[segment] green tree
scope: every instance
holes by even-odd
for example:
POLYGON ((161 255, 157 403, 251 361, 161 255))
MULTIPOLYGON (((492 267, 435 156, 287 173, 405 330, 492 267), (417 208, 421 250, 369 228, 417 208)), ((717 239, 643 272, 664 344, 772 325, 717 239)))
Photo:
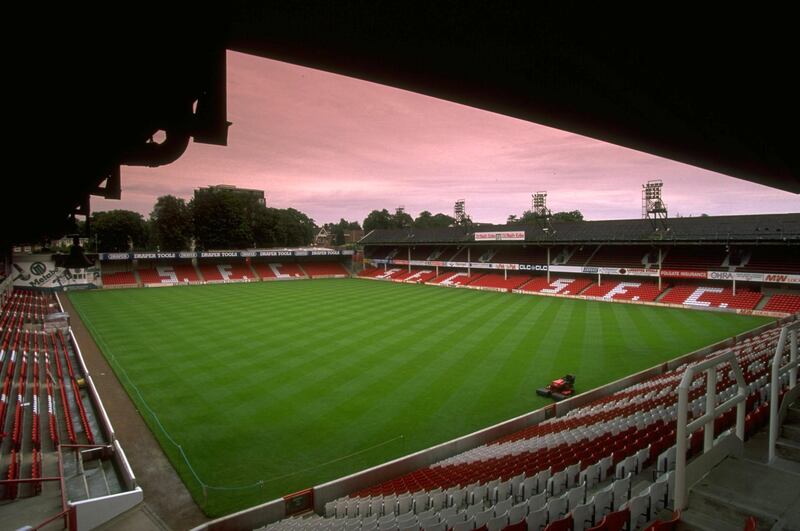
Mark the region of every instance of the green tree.
POLYGON ((392 228, 396 228, 400 229, 407 228, 411 228, 414 222, 413 218, 401 208, 397 208, 395 214, 391 216, 391 222, 392 228))
POLYGON ((422 211, 414 221, 414 228, 430 228, 447 227, 453 225, 456 220, 452 217, 442 213, 438 213, 433 215, 428 211, 422 211))
POLYGON ((566 212, 568 211, 557 212, 552 215, 551 219, 554 221, 568 222, 583 221, 584 219, 582 213, 578 210, 574 210, 566 212))
POLYGON ((373 230, 380 229, 386 229, 393 228, 393 224, 392 215, 385 209, 380 211, 376 210, 371 211, 365 219, 363 223, 364 231, 368 233, 373 230))
POLYGON ((199 191, 189 205, 193 220, 196 243, 199 249, 220 249, 243 248, 252 246, 255 240, 253 228, 259 216, 258 209, 263 208, 254 197, 231 190, 217 189, 199 191))
POLYGON ((189 247, 193 229, 192 214, 185 200, 169 195, 158 197, 151 216, 153 242, 160 251, 176 251, 187 250, 189 247))
POLYGON ((131 249, 144 249, 147 243, 147 227, 142 215, 136 212, 125 210, 111 210, 113 211, 97 212, 93 213, 91 221, 91 229, 96 236, 98 244, 98 250, 102 252, 125 252, 131 249))

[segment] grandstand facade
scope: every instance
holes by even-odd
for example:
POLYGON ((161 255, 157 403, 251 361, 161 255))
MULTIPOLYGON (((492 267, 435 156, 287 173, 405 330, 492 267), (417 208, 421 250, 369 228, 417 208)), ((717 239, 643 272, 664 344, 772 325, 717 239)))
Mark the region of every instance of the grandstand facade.
POLYGON ((544 295, 571 296, 592 299, 675 305, 687 307, 763 313, 767 315, 787 315, 800 310, 800 214, 778 214, 774 215, 724 216, 672 219, 667 226, 652 224, 648 219, 583 222, 565 222, 528 226, 508 225, 474 228, 456 227, 434 229, 374 230, 361 240, 365 250, 365 268, 359 276, 375 279, 544 295))

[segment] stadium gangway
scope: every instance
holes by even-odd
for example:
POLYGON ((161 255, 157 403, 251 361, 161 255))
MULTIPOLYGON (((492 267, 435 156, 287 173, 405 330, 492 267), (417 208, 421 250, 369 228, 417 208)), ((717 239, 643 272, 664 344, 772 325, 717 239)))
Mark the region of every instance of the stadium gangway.
POLYGON ((768 459, 769 463, 774 462, 780 421, 779 416, 779 378, 789 372, 789 390, 793 389, 797 383, 798 361, 798 330, 800 330, 800 321, 795 321, 783 327, 781 331, 775 353, 772 362, 770 393, 770 413, 769 436, 768 459), (787 337, 790 341, 790 357, 788 362, 781 367, 781 362, 785 349, 787 337))
POLYGON ((677 427, 676 440, 677 452, 675 470, 675 510, 682 510, 686 508, 688 499, 686 480, 686 457, 688 436, 704 426, 704 441, 703 454, 712 449, 714 438, 714 420, 736 405, 737 409, 735 435, 744 442, 746 400, 748 392, 745 380, 734 350, 728 349, 721 354, 687 367, 677 391, 678 395, 677 427), (691 422, 687 422, 689 394, 694 375, 702 370, 706 370, 706 408, 705 413, 691 422), (716 396, 717 367, 726 363, 729 364, 734 373, 738 389, 735 395, 715 408, 716 396))

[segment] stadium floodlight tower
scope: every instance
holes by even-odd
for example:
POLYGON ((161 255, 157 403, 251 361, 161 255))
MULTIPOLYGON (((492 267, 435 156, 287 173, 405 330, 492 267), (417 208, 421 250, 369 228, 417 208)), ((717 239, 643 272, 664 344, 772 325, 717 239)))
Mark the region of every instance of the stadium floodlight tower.
POLYGON ((668 222, 668 214, 667 207, 662 198, 662 192, 663 182, 659 179, 654 180, 649 180, 646 184, 642 185, 642 218, 650 220, 653 227, 654 231, 659 232, 661 231, 662 237, 665 232, 669 231, 668 222))
MULTIPOLYGON (((551 220, 552 214, 546 203, 547 191, 536 191, 532 196, 532 210, 534 218, 546 237, 552 239, 555 235, 556 230, 552 227, 551 220)), ((550 282, 550 272, 549 268, 550 262, 550 244, 547 247, 547 281, 550 282)))
POLYGON ((465 203, 465 199, 458 199, 455 203, 454 210, 455 225, 459 226, 464 225, 466 220, 465 203))

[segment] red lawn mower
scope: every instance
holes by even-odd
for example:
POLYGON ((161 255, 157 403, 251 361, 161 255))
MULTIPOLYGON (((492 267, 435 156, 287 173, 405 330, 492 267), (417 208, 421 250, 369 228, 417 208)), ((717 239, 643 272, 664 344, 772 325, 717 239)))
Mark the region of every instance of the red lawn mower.
POLYGON ((570 374, 568 374, 563 377, 552 381, 548 386, 536 390, 537 394, 541 396, 553 398, 554 400, 559 401, 574 396, 575 392, 574 388, 575 376, 570 374))

